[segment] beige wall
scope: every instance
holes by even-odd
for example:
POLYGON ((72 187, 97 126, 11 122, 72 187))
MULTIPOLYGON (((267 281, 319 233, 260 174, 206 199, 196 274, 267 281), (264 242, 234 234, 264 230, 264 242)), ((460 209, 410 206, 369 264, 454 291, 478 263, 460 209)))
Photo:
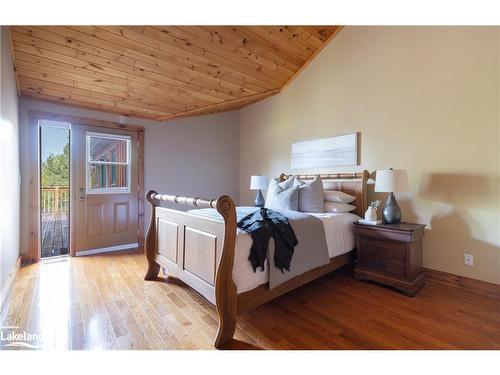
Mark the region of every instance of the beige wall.
MULTIPOLYGON (((124 117, 126 123, 145 126, 145 190, 155 189, 160 192, 170 194, 184 194, 209 198, 226 194, 238 196, 239 138, 239 119, 237 111, 218 114, 182 119, 165 122, 158 122, 124 117)), ((121 118, 117 115, 80 109, 73 107, 42 102, 23 98, 20 103, 22 198, 22 226, 21 249, 22 253, 27 252, 29 230, 28 225, 29 177, 28 162, 28 110, 38 110, 118 122, 121 118)), ((149 208, 147 204, 145 226, 149 221, 149 208)))
POLYGON ((15 267, 16 261, 19 256, 19 228, 20 224, 19 215, 20 198, 19 177, 19 155, 18 98, 14 72, 10 51, 10 38, 7 27, 1 27, 0 56, 0 83, 1 87, 0 94, 0 290, 5 293, 7 282, 15 267))
POLYGON ((252 203, 254 193, 248 189, 250 175, 258 173, 274 176, 290 171, 290 143, 299 140, 332 136, 361 131, 361 166, 308 172, 348 171, 356 169, 408 168, 412 192, 398 196, 405 220, 431 224, 425 238, 424 265, 429 268, 446 271, 500 284, 500 190, 499 186, 500 164, 499 29, 483 27, 346 27, 316 58, 282 94, 240 110, 240 204, 252 203), (474 255, 474 267, 463 266, 464 251, 474 255))

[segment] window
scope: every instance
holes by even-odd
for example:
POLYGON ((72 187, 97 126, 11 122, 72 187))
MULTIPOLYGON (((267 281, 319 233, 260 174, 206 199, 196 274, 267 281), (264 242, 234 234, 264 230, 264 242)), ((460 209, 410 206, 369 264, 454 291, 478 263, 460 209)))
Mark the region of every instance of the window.
POLYGON ((130 137, 126 136, 87 132, 86 138, 87 150, 87 169, 86 173, 87 179, 87 194, 116 193, 130 193, 130 137))

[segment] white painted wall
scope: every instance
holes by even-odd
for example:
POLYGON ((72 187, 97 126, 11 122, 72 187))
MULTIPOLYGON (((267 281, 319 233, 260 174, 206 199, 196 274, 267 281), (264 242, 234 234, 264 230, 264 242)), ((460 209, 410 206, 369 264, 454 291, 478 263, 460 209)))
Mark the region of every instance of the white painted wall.
POLYGON ((0 45, 0 83, 1 87, 0 100, 0 290, 4 291, 8 280, 14 269, 19 254, 20 198, 19 176, 20 172, 19 165, 19 153, 18 96, 10 49, 10 39, 8 28, 0 27, 1 38, 0 45))
MULTIPOLYGON (((133 118, 124 118, 126 123, 145 126, 145 191, 153 189, 161 193, 215 198, 223 194, 227 194, 233 197, 238 197, 239 139, 239 112, 227 112, 218 114, 160 122, 133 118)), ((28 252, 29 230, 28 226, 29 218, 29 163, 27 150, 29 146, 28 125, 28 110, 37 110, 110 121, 119 122, 120 116, 112 114, 22 98, 20 104, 21 170, 22 177, 21 192, 23 198, 21 210, 22 225, 21 248, 22 253, 28 252)), ((145 225, 148 226, 150 211, 147 203, 145 225)))

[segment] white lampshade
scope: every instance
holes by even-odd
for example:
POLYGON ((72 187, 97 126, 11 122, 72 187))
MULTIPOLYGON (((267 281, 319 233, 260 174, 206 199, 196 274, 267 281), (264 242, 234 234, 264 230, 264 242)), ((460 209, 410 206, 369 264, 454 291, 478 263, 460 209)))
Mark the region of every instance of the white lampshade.
POLYGON ((377 170, 376 175, 375 192, 405 192, 409 191, 409 187, 407 171, 406 169, 389 169, 387 170, 377 170))
POLYGON ((250 189, 252 190, 267 189, 268 185, 268 180, 266 176, 258 175, 253 175, 255 176, 251 176, 250 189))

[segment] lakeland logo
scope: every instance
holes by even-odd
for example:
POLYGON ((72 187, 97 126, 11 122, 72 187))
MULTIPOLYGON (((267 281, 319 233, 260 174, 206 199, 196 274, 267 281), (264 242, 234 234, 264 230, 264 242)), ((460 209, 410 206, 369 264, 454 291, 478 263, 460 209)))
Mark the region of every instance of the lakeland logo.
POLYGON ((39 334, 35 334, 29 333, 25 331, 18 331, 20 327, 14 326, 8 326, 4 327, 0 327, 0 348, 16 348, 37 349, 41 347, 34 345, 42 340, 39 334))

